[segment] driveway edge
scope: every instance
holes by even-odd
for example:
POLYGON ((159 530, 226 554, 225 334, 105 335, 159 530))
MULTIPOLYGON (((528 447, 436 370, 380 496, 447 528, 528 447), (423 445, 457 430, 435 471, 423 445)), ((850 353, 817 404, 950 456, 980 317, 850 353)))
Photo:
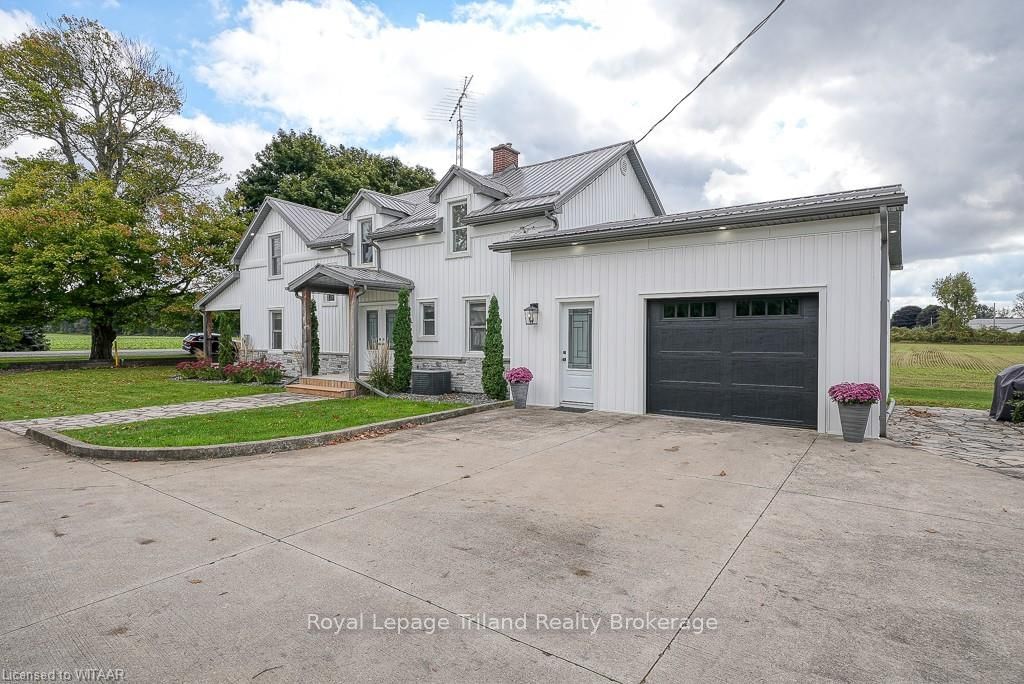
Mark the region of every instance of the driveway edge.
POLYGON ((350 440, 369 433, 390 432, 410 427, 512 406, 511 400, 471 406, 359 426, 336 431, 250 442, 184 447, 115 447, 90 444, 46 428, 29 428, 25 436, 44 445, 74 456, 110 460, 194 460, 260 454, 316 447, 350 440))

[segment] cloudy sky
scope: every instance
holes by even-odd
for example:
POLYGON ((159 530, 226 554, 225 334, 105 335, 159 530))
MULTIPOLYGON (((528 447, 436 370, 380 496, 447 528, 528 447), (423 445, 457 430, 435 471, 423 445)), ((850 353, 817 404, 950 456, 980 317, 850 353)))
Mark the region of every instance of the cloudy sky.
MULTIPOLYGON (((85 15, 154 46, 186 84, 187 105, 177 125, 197 132, 224 156, 227 171, 242 170, 278 127, 311 128, 331 141, 391 153, 442 172, 453 162, 453 132, 447 123, 430 120, 430 113, 467 74, 473 74, 474 117, 466 124, 466 166, 487 170, 491 145, 511 140, 526 163, 638 137, 773 7, 776 0, 686 0, 458 2, 446 1, 354 3, 343 0, 0 0, 0 41, 59 14, 85 15)), ((895 304, 928 302, 931 280, 950 271, 969 270, 976 280, 981 301, 1009 303, 1024 286, 1024 79, 1024 2, 789 0, 768 25, 639 147, 669 212, 890 183, 903 183, 911 200, 904 219, 905 271, 894 275, 895 304)), ((34 152, 33 141, 22 140, 13 151, 34 152)))

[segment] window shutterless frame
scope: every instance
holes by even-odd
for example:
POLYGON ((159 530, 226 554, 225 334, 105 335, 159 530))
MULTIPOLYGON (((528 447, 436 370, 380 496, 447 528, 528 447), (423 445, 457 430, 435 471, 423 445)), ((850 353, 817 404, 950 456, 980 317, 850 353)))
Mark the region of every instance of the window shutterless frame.
POLYGON ((283 350, 283 311, 280 309, 270 309, 268 322, 269 326, 269 342, 268 346, 270 350, 283 350))
POLYGON ((467 256, 470 251, 470 243, 468 233, 468 226, 462 222, 468 211, 468 199, 459 199, 448 202, 447 209, 446 223, 448 227, 448 233, 446 237, 448 256, 467 256))
POLYGON ((421 300, 419 303, 420 321, 419 338, 430 339, 436 338, 437 314, 437 305, 436 300, 421 300))
POLYGON ((324 306, 337 306, 337 296, 332 293, 324 293, 324 306))
POLYGON ((466 320, 467 324, 466 335, 466 348, 468 352, 479 353, 484 352, 484 341, 486 333, 487 300, 468 300, 466 304, 466 320))
POLYGON ((279 233, 268 235, 268 278, 279 278, 283 277, 283 262, 282 235, 279 233))
POLYGON ((372 218, 367 218, 358 220, 358 240, 359 256, 361 264, 373 264, 375 255, 373 246, 369 239, 369 235, 372 230, 372 218))

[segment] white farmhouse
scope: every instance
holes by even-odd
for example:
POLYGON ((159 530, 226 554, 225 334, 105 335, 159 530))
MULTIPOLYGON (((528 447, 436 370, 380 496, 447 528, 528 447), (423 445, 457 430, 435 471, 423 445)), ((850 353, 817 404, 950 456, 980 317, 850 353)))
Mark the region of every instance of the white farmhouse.
MULTIPOLYGON (((825 394, 828 386, 842 381, 873 382, 888 388, 890 270, 902 268, 901 216, 908 197, 898 185, 667 215, 634 143, 626 142, 522 167, 510 143, 494 146, 492 172, 484 175, 453 165, 435 187, 393 196, 362 189, 340 215, 267 197, 233 256, 234 272, 197 304, 204 312, 240 310, 242 332, 254 345, 301 375, 304 361, 304 297, 316 298, 319 316, 322 372, 356 377, 368 367, 368 350, 390 335, 399 289, 412 292, 415 368, 450 368, 456 390, 479 392, 485 313, 491 295, 500 302, 508 363, 533 370, 530 404, 761 422, 840 433, 839 415, 825 394), (527 324, 526 308, 536 309, 535 323, 527 324)), ((867 434, 885 434, 885 412, 877 409, 867 434)))

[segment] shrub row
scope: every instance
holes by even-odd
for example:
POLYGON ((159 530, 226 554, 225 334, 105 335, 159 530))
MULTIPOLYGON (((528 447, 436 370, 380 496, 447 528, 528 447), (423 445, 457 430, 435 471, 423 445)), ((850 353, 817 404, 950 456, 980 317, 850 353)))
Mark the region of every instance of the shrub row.
POLYGON ((943 343, 962 344, 1024 345, 1024 334, 995 329, 981 329, 951 330, 932 327, 928 328, 891 328, 891 342, 900 342, 943 343))
POLYGON ((231 382, 240 383, 274 384, 280 382, 285 372, 281 363, 268 361, 245 361, 227 365, 222 367, 213 365, 208 359, 193 361, 188 361, 177 364, 176 368, 182 378, 201 380, 227 380, 231 382))

